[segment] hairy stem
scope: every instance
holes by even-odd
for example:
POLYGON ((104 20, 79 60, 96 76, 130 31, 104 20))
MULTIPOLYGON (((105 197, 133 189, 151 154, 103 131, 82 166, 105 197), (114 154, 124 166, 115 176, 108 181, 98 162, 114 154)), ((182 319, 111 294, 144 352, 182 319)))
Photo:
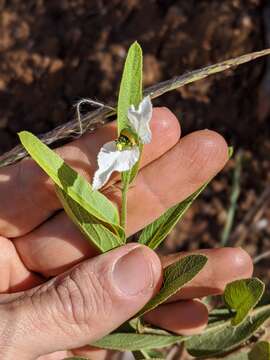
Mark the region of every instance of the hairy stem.
POLYGON ((127 195, 129 187, 131 171, 127 171, 129 172, 125 172, 122 177, 122 185, 123 183, 122 192, 122 199, 121 216, 120 223, 122 227, 126 230, 127 209, 127 195))

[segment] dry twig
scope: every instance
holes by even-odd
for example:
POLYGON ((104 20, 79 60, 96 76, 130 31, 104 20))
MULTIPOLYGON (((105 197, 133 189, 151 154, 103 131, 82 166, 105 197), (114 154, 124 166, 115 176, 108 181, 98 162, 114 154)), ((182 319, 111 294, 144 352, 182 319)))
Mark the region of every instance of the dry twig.
MULTIPOLYGON (((152 99, 156 98, 167 92, 171 91, 190 83, 206 78, 211 75, 215 74, 266 55, 270 55, 270 48, 256 52, 246 54, 234 59, 230 59, 222 62, 199 69, 157 84, 150 87, 145 90, 144 95, 150 95, 152 99)), ((84 134, 87 131, 93 131, 98 127, 110 121, 110 115, 114 114, 111 110, 104 106, 104 107, 91 112, 82 117, 80 122, 76 119, 70 121, 65 124, 58 127, 51 131, 40 136, 41 140, 48 145, 53 145, 60 140, 68 140, 72 138, 77 138, 84 134)), ((0 167, 6 166, 16 162, 27 156, 26 151, 19 145, 0 157, 0 167)))

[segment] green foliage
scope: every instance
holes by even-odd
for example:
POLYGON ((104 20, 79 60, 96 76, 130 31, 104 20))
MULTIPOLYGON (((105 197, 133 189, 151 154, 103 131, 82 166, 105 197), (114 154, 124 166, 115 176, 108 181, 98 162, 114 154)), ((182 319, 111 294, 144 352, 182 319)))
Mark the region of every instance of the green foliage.
POLYGON ((270 304, 256 309, 251 312, 250 317, 246 318, 238 327, 232 327, 230 319, 226 321, 222 320, 212 323, 199 335, 193 336, 186 341, 186 348, 191 355, 195 357, 206 358, 214 356, 218 356, 223 354, 236 348, 245 341, 249 339, 263 324, 267 320, 270 318, 270 304))
POLYGON ((163 285, 158 294, 151 300, 145 306, 139 313, 137 316, 141 316, 147 312, 155 308, 164 302, 178 291, 185 285, 193 279, 202 269, 205 265, 207 261, 207 257, 202 255, 191 255, 183 258, 165 268, 163 276, 163 285))
MULTIPOLYGON (((130 46, 125 63, 119 91, 117 110, 117 119, 118 135, 120 135, 122 131, 128 129, 132 134, 132 130, 129 125, 127 116, 128 110, 131 105, 138 106, 142 99, 142 77, 143 59, 142 50, 140 46, 136 41, 130 46)), ((122 199, 121 220, 121 224, 124 228, 126 223, 127 203, 127 193, 129 185, 135 178, 139 169, 139 160, 130 171, 121 173, 122 185, 122 199)), ((140 154, 142 151, 142 146, 140 143, 140 154)))
POLYGON ((89 240, 92 245, 94 244, 101 252, 106 252, 112 249, 121 245, 120 239, 111 231, 105 226, 88 213, 80 204, 76 202, 57 186, 56 187, 56 192, 58 197, 62 204, 65 211, 70 218, 83 234, 89 240))
POLYGON ((104 337, 91 345, 96 347, 113 350, 124 351, 135 351, 156 349, 166 347, 180 341, 184 338, 180 336, 168 335, 167 336, 161 335, 144 334, 128 333, 114 333, 104 337))
MULTIPOLYGON (((63 159, 52 150, 40 141, 39 139, 29 132, 23 131, 19 135, 22 144, 31 156, 53 181, 65 194, 65 199, 69 198, 73 200, 72 202, 77 204, 98 224, 100 224, 108 229, 106 230, 112 233, 112 238, 118 238, 118 245, 124 244, 125 236, 124 231, 119 224, 119 217, 117 208, 101 193, 97 191, 93 191, 89 182, 63 161, 63 159)), ((103 250, 103 246, 102 241, 94 243, 99 247, 102 252, 103 250)), ((69 206, 72 204, 70 199, 69 206)), ((79 225, 80 221, 75 224, 79 225)), ((84 229, 80 230, 85 233, 84 229)))
POLYGON ((224 301, 229 309, 236 312, 234 317, 231 322, 234 327, 238 325, 245 320, 249 313, 257 304, 261 298, 265 290, 265 286, 263 282, 256 278, 247 279, 237 280, 227 285, 224 294, 224 301))
POLYGON ((124 129, 128 129, 131 131, 128 121, 127 117, 127 113, 129 108, 132 103, 136 108, 142 100, 142 71, 143 61, 142 50, 140 46, 136 41, 130 47, 126 59, 122 76, 118 98, 117 109, 117 116, 118 136, 124 129))
POLYGON ((166 237, 172 230, 179 220, 182 218, 193 202, 200 194, 204 190, 208 183, 204 185, 185 200, 169 209, 157 219, 145 228, 142 232, 139 238, 139 243, 146 245, 152 249, 156 249, 166 237))

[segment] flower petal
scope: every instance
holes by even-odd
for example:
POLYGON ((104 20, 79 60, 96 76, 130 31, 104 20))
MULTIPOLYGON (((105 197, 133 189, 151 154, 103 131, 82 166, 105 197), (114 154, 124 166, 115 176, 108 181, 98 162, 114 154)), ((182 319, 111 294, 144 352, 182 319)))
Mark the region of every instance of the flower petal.
POLYGON ((150 121, 152 117, 152 105, 151 101, 150 96, 148 96, 143 99, 139 105, 138 110, 134 109, 136 108, 132 104, 128 110, 128 116, 129 122, 132 128, 139 137, 141 139, 142 143, 146 144, 151 142, 152 136, 150 128, 150 121))
POLYGON ((92 185, 93 189, 96 190, 100 189, 109 179, 113 171, 121 172, 129 170, 134 166, 139 159, 140 155, 139 147, 135 146, 130 149, 119 151, 117 149, 115 141, 105 143, 101 149, 98 155, 98 170, 95 172, 92 185))

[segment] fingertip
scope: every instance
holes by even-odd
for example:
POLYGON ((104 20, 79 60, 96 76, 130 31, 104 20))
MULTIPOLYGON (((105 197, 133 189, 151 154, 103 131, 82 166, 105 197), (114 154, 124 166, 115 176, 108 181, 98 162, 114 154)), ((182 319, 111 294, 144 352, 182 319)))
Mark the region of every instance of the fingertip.
POLYGON ((236 248, 226 248, 222 251, 226 251, 228 259, 230 259, 230 264, 234 269, 236 279, 241 278, 248 278, 252 276, 253 272, 253 262, 251 257, 243 248, 240 247, 236 248))
POLYGON ((200 130, 192 133, 184 137, 181 141, 182 148, 185 153, 184 157, 187 163, 186 166, 190 169, 189 173, 191 182, 199 183, 203 183, 220 171, 226 163, 228 159, 228 147, 226 141, 221 135, 214 131, 208 130, 200 130))

